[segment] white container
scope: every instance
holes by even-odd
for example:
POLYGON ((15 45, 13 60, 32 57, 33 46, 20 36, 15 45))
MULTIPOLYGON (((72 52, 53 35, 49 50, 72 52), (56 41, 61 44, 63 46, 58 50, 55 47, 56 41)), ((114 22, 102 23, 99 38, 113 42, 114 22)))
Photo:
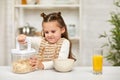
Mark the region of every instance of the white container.
POLYGON ((53 61, 55 70, 61 72, 67 72, 72 70, 74 65, 74 60, 72 59, 56 59, 53 61))
POLYGON ((71 24, 69 25, 68 26, 68 30, 70 37, 76 37, 76 28, 75 24, 71 24))
POLYGON ((12 49, 11 51, 12 55, 11 53, 12 68, 12 71, 15 73, 27 73, 33 71, 32 66, 31 67, 29 60, 31 59, 29 58, 35 56, 36 53, 34 52, 36 52, 34 48, 33 50, 31 47, 31 44, 29 40, 27 44, 27 49, 23 50, 20 50, 20 45, 16 40, 16 49, 12 49))

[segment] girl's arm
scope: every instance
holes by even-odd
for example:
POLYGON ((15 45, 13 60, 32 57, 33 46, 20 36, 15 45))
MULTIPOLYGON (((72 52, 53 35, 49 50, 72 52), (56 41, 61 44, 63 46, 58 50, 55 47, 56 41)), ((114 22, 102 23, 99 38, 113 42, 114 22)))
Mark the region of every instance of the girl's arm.
POLYGON ((17 39, 20 44, 26 45, 27 41, 27 40, 31 41, 32 47, 36 49, 37 51, 39 47, 42 39, 42 37, 29 37, 23 34, 22 34, 18 36, 17 39))
POLYGON ((31 41, 32 48, 33 46, 34 50, 35 48, 37 52, 38 50, 39 49, 42 38, 43 37, 27 37, 25 38, 31 41))
MULTIPOLYGON (((64 40, 59 53, 58 59, 67 59, 69 54, 69 52, 70 42, 66 39, 64 40)), ((46 62, 42 62, 44 66, 44 69, 52 69, 53 67, 53 61, 48 61, 46 62)))

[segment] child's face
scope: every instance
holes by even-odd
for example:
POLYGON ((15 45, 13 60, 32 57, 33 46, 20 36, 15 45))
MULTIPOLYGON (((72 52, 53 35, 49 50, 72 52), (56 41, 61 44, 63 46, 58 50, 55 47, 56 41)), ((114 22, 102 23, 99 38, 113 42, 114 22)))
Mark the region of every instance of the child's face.
POLYGON ((45 35, 45 39, 50 43, 55 43, 61 38, 61 34, 65 32, 65 28, 60 28, 58 25, 57 21, 53 21, 51 22, 44 22, 43 25, 43 31, 45 35))

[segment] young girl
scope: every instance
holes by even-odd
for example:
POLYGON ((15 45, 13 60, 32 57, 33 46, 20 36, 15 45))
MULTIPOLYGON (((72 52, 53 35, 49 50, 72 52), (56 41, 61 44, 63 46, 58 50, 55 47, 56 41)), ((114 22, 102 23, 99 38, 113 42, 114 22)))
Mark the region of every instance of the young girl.
POLYGON ((26 42, 26 38, 27 38, 32 41, 32 46, 38 50, 38 56, 37 58, 33 57, 32 56, 31 61, 30 64, 34 67, 32 68, 36 68, 36 67, 40 69, 49 69, 53 68, 53 59, 57 59, 56 58, 60 59, 64 59, 71 58, 75 60, 75 58, 73 58, 71 51, 71 44, 69 39, 68 38, 68 34, 67 30, 66 25, 61 15, 61 12, 57 12, 59 13, 52 13, 47 15, 43 13, 40 15, 43 17, 42 28, 43 36, 41 37, 26 37, 26 35, 20 35, 18 36, 18 40, 21 44, 25 44, 26 42))

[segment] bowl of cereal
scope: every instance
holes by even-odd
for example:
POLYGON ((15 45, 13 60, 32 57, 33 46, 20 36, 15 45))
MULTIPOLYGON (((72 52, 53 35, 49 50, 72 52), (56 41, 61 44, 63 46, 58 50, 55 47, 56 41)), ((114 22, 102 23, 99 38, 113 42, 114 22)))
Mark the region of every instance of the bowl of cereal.
POLYGON ((68 72, 72 70, 74 65, 74 60, 72 59, 56 59, 54 60, 53 61, 54 65, 53 65, 55 70, 61 72, 68 72))

